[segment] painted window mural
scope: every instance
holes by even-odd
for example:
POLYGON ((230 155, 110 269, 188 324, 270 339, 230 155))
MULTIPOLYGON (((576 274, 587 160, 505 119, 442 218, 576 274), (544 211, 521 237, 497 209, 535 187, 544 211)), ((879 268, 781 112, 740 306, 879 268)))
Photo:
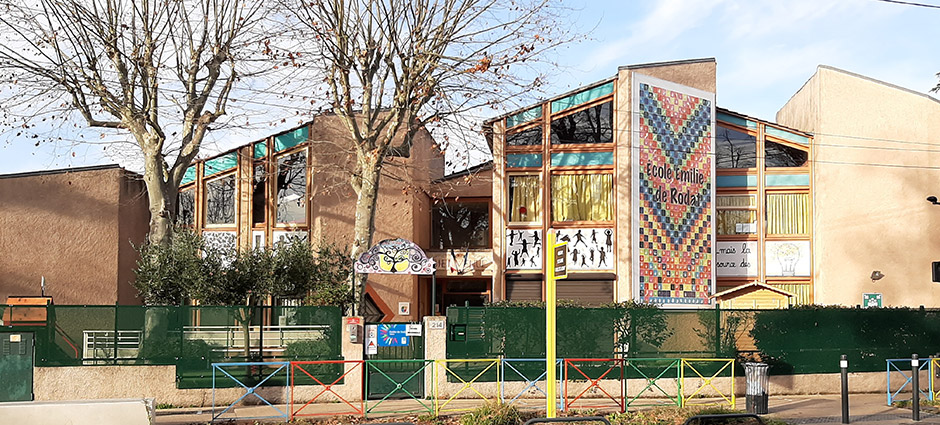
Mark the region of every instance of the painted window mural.
POLYGON ((715 150, 713 136, 715 125, 714 94, 704 92, 635 73, 633 80, 633 130, 632 162, 633 206, 633 241, 634 293, 641 301, 670 306, 700 306, 712 304, 710 297, 714 290, 713 246, 714 168, 713 154, 715 150))
POLYGON ((507 269, 532 270, 540 270, 542 266, 543 242, 543 235, 541 230, 537 229, 507 229, 506 232, 507 249, 506 253, 507 263, 507 269))
POLYGON ((567 242, 568 270, 613 270, 615 262, 614 249, 614 230, 610 228, 576 228, 572 229, 562 229, 556 230, 556 242, 567 242))

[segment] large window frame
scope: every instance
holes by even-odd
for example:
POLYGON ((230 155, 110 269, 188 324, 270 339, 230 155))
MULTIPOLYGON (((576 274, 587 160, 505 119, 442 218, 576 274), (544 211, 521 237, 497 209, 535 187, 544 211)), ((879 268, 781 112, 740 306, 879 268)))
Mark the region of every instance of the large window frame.
POLYGON ((446 198, 431 207, 431 218, 432 222, 431 231, 431 245, 433 250, 487 250, 492 248, 492 226, 493 220, 491 213, 493 209, 490 199, 484 198, 446 198), (437 210, 451 206, 457 207, 463 204, 485 205, 484 211, 486 211, 486 227, 483 233, 485 240, 482 245, 474 245, 464 246, 450 245, 440 238, 443 237, 436 221, 437 215, 437 210))
POLYGON ((270 198, 273 200, 268 205, 272 210, 268 216, 273 222, 274 227, 280 229, 306 229, 309 225, 310 219, 311 187, 311 177, 310 154, 308 146, 302 145, 299 147, 279 152, 272 156, 272 166, 275 170, 274 174, 275 178, 267 180, 273 180, 270 198), (280 163, 281 159, 296 154, 304 154, 304 180, 303 182, 304 192, 302 196, 303 202, 303 222, 289 222, 281 221, 279 217, 280 209, 280 189, 278 185, 282 171, 280 163))
POLYGON ((203 180, 202 186, 204 195, 202 202, 202 216, 204 225, 203 227, 207 229, 234 229, 238 227, 239 209, 239 184, 236 170, 219 173, 203 180), (232 178, 232 194, 231 198, 233 215, 231 222, 221 223, 214 223, 210 222, 210 210, 209 206, 211 195, 209 188, 210 185, 229 178, 232 178))

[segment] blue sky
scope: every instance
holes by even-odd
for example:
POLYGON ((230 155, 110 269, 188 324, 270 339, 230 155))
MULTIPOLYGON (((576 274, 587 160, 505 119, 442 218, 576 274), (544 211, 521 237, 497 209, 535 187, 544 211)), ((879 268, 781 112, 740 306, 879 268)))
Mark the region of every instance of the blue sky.
MULTIPOLYGON (((940 71, 940 56, 936 45, 940 42, 940 10, 871 0, 694 0, 612 1, 567 1, 574 11, 569 15, 583 31, 592 30, 586 40, 562 49, 554 59, 560 66, 547 93, 559 93, 615 74, 618 66, 652 62, 711 57, 717 60, 718 106, 772 121, 776 112, 816 70, 817 65, 825 64, 926 93, 937 83, 936 73, 940 71)), ((35 146, 29 141, 0 138, 0 174, 116 162, 102 154, 101 145, 57 146, 52 144, 35 146)), ((210 143, 203 155, 250 141, 270 133, 273 129, 261 129, 262 133, 227 139, 231 142, 210 143)), ((921 0, 926 3, 940 4, 940 0, 921 0)))

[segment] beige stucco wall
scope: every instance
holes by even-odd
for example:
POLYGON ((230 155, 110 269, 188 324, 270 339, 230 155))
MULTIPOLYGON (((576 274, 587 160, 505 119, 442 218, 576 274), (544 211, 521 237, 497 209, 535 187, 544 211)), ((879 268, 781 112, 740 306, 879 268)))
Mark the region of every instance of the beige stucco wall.
POLYGON ((632 77, 634 73, 646 75, 712 93, 716 92, 716 63, 714 59, 704 59, 698 61, 647 65, 635 67, 624 67, 619 70, 615 90, 614 135, 616 163, 615 176, 617 186, 616 191, 616 214, 617 280, 614 294, 616 301, 625 301, 633 298, 632 289, 632 198, 632 148, 632 77))
POLYGON ((46 280, 46 296, 52 296, 56 304, 136 304, 136 290, 131 286, 137 255, 134 245, 140 245, 146 233, 149 217, 142 182, 118 166, 68 172, 58 172, 8 176, 0 179, 0 263, 0 303, 4 302, 7 296, 40 295, 40 282, 43 275, 46 280))
POLYGON ((778 112, 777 119, 781 124, 815 132, 813 152, 814 228, 813 243, 814 297, 817 304, 855 305, 862 303, 862 293, 873 292, 882 293, 885 306, 940 306, 940 284, 931 283, 930 263, 940 259, 940 208, 925 201, 926 196, 940 194, 940 103, 923 95, 833 68, 821 66, 807 84, 778 112), (875 269, 886 276, 873 284, 869 277, 875 269))

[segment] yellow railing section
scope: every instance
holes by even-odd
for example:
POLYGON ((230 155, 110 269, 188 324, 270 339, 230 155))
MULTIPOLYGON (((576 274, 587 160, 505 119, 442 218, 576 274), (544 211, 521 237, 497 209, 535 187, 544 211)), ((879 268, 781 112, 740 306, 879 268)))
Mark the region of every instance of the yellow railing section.
POLYGON ((931 396, 931 400, 936 400, 940 399, 940 388, 938 388, 938 371, 940 371, 940 358, 931 358, 930 361, 929 370, 928 368, 930 379, 929 385, 929 389, 931 396))
POLYGON ((716 404, 720 405, 727 404, 734 410, 736 402, 734 388, 734 359, 681 359, 680 382, 681 388, 680 392, 682 396, 681 405, 684 407, 688 405, 703 404, 716 404), (717 395, 718 400, 712 402, 698 403, 690 403, 690 401, 698 396, 698 398, 705 398, 704 390, 710 387, 717 395), (726 393, 712 383, 717 378, 721 378, 724 373, 730 375, 730 390, 726 393), (716 372, 708 376, 703 375, 699 370, 712 365, 721 365, 716 372), (694 387, 694 391, 687 395, 686 394, 693 386, 688 383, 687 376, 691 380, 701 380, 700 384, 694 387), (693 372, 687 375, 687 371, 693 372))
POLYGON ((477 395, 471 399, 481 399, 485 401, 495 401, 499 399, 501 381, 495 379, 496 389, 491 398, 486 396, 473 385, 476 384, 490 384, 494 382, 476 382, 487 372, 494 369, 495 376, 500 376, 500 359, 457 359, 435 360, 436 374, 446 385, 447 375, 452 376, 464 385, 445 400, 446 394, 442 395, 442 382, 435 382, 434 388, 435 400, 435 414, 438 415, 442 412, 453 412, 471 410, 476 406, 464 408, 457 408, 445 409, 449 404, 468 389, 477 395), (468 365, 473 364, 479 364, 482 369, 471 380, 466 380, 451 368, 456 364, 468 365))

